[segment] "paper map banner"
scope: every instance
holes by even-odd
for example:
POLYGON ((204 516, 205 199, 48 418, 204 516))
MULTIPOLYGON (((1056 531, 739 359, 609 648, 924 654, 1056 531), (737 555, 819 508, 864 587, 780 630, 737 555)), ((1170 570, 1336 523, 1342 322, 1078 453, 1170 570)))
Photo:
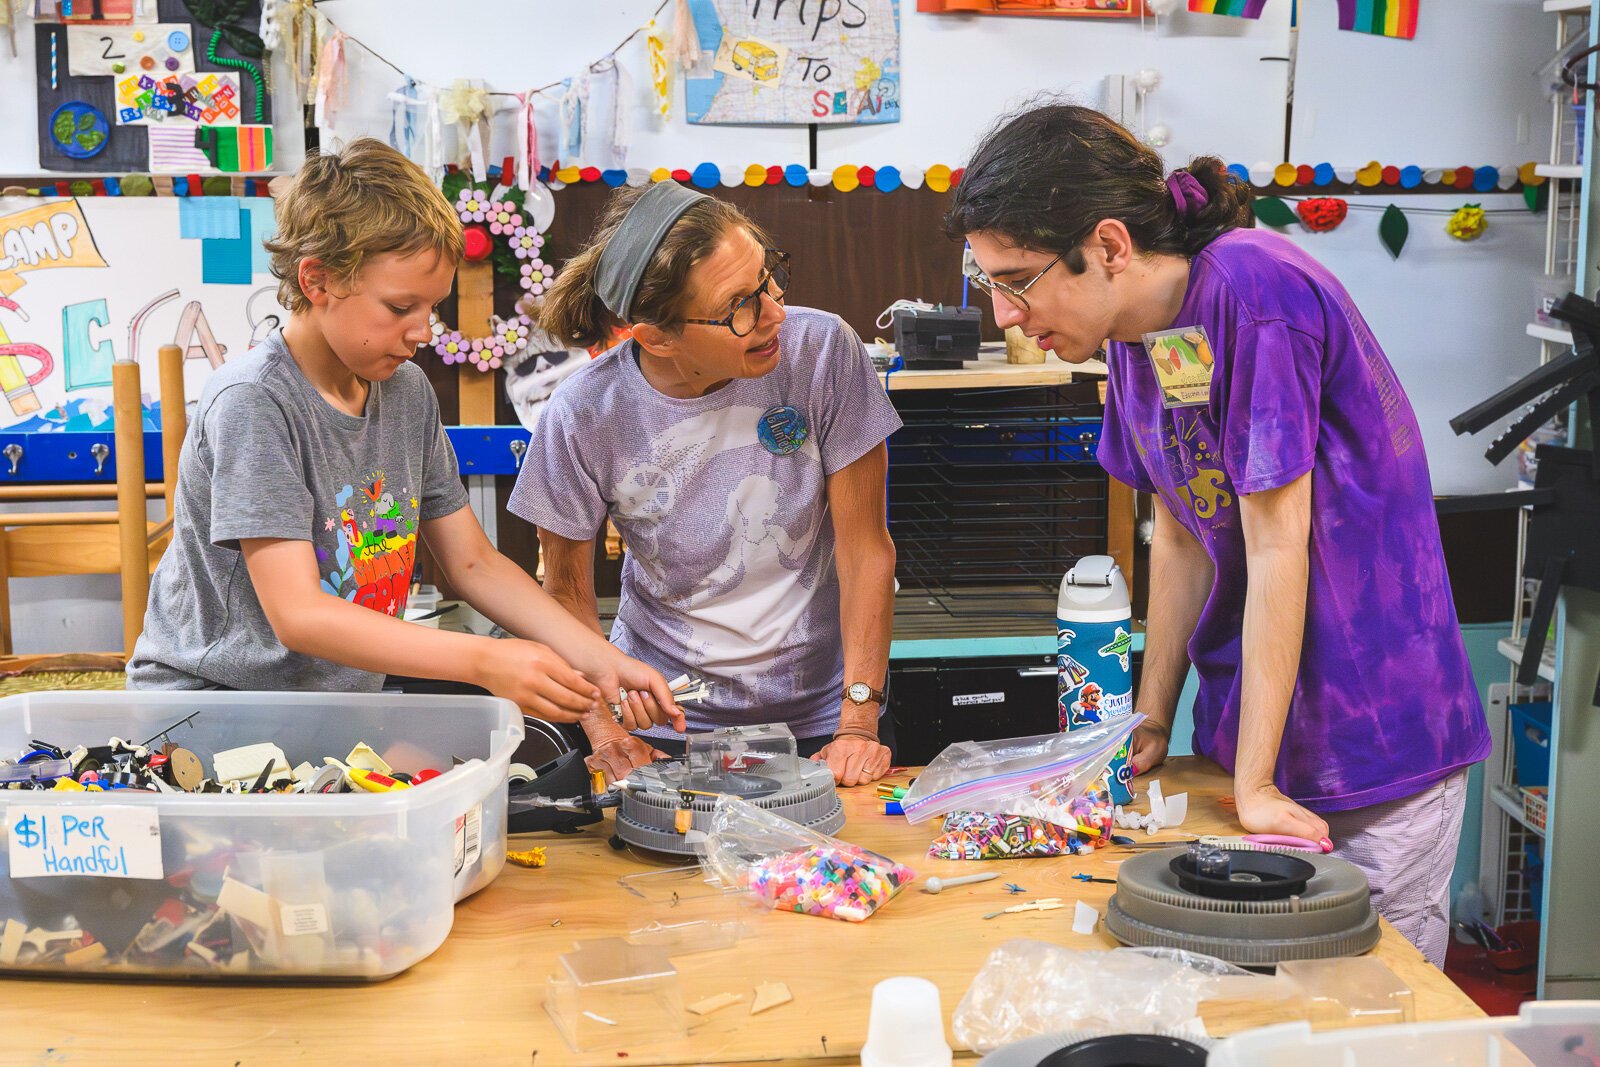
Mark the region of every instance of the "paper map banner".
POLYGON ((701 46, 701 63, 685 81, 687 118, 695 124, 864 124, 900 121, 899 0, 820 0, 815 4, 796 4, 775 0, 689 0, 701 46))

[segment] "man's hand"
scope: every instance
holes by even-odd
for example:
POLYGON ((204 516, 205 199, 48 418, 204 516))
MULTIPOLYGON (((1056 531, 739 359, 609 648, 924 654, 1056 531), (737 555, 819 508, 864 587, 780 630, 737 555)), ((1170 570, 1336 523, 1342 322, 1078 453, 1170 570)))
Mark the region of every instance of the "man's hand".
POLYGON ((594 746, 594 754, 585 759, 586 766, 590 771, 599 770, 604 771, 608 785, 628 776, 634 768, 647 765, 658 759, 668 758, 667 754, 651 746, 646 740, 630 735, 605 739, 594 746))
POLYGON ((837 783, 847 787, 870 783, 883 777, 889 770, 891 763, 890 749, 874 740, 863 737, 848 735, 836 738, 813 756, 813 760, 827 763, 837 783))
POLYGON ((1132 733, 1130 743, 1129 765, 1135 775, 1144 774, 1161 765, 1167 756, 1169 744, 1169 731, 1146 718, 1132 733))
POLYGON ((1239 820, 1249 834, 1273 834, 1297 837, 1326 844, 1329 834, 1328 825, 1323 819, 1286 797, 1272 784, 1250 788, 1241 787, 1236 781, 1235 799, 1239 820))

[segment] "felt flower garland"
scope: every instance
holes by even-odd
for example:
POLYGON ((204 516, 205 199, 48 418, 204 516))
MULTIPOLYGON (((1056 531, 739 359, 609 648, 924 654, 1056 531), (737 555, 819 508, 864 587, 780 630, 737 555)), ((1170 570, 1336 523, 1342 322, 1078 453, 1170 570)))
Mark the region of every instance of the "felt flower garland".
POLYGON ((483 337, 468 337, 435 315, 432 319, 433 348, 445 364, 471 364, 482 373, 495 371, 529 344, 533 328, 532 310, 553 279, 555 271, 540 258, 546 240, 524 212, 525 191, 499 181, 474 183, 465 173, 458 171, 445 176, 443 192, 451 200, 465 231, 469 258, 489 259, 495 272, 517 280, 524 293, 510 318, 491 317, 491 333, 483 337))
POLYGON ((1313 232, 1326 232, 1335 229, 1344 221, 1348 214, 1348 203, 1340 198, 1325 197, 1305 199, 1296 205, 1296 211, 1305 228, 1313 232))
POLYGON ((1466 204, 1457 210, 1446 222, 1446 231, 1451 237, 1464 241, 1474 240, 1481 236, 1487 228, 1488 222, 1486 215, 1480 204, 1466 204))

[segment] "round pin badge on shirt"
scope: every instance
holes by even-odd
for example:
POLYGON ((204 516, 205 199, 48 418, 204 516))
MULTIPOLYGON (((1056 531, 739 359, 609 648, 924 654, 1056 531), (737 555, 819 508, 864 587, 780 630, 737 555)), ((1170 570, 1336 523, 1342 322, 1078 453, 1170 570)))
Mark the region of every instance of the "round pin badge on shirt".
POLYGON ((787 456, 800 450, 808 439, 810 431, 804 416, 798 409, 789 405, 775 405, 767 410, 758 420, 757 433, 762 446, 770 453, 776 456, 787 456))

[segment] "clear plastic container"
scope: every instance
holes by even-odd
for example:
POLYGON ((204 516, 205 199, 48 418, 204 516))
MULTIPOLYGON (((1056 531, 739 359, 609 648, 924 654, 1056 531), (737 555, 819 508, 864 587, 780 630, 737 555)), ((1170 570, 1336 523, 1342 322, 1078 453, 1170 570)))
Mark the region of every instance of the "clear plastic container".
POLYGON ((1362 957, 1286 961, 1278 966, 1277 975, 1292 981, 1306 996, 1312 1029, 1319 1031, 1369 1026, 1412 1023, 1416 1018, 1414 993, 1381 959, 1362 957))
POLYGON ((561 955, 547 983, 545 1008, 574 1052, 621 1049, 683 1037, 686 1029, 680 977, 662 947, 630 944, 620 937, 576 942, 573 951, 561 955))
POLYGON ((621 877, 618 882, 626 892, 627 939, 631 944, 661 947, 670 957, 731 947, 749 933, 757 916, 750 894, 712 880, 699 865, 643 872, 621 877))
POLYGON ((523 736, 522 714, 510 701, 485 697, 236 692, 56 692, 0 698, 0 754, 13 759, 33 738, 64 747, 105 745, 112 736, 141 741, 198 712, 168 735, 211 768, 216 751, 269 740, 283 749, 290 765, 342 757, 363 741, 396 769, 446 772, 422 785, 397 792, 275 796, 136 792, 0 791, 0 971, 113 977, 378 979, 396 975, 436 950, 451 930, 454 902, 486 886, 504 867, 507 762, 523 736), (160 877, 65 876, 11 877, 13 818, 45 809, 58 820, 115 806, 152 818, 159 831, 160 877), (47 932, 77 932, 71 938, 42 939, 47 932))
POLYGON ((1600 1051, 1600 1001, 1551 1001, 1523 1003, 1519 1016, 1313 1033, 1310 1024, 1303 1022, 1267 1027, 1238 1034, 1219 1043, 1210 1053, 1209 1067, 1355 1067, 1394 1067, 1398 1064, 1449 1064, 1453 1067, 1498 1067, 1587 1063, 1600 1051))

